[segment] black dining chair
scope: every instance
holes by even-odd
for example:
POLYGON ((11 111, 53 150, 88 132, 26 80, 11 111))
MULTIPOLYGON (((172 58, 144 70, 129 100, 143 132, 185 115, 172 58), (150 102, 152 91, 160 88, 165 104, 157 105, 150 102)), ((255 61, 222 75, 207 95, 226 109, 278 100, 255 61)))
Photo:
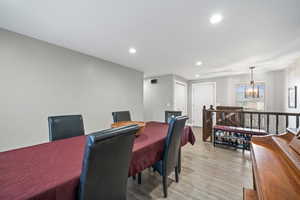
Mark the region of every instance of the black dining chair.
MULTIPOLYGON (((165 123, 168 123, 171 118, 173 117, 182 116, 182 111, 165 111, 165 123)), ((178 166, 178 173, 181 173, 181 147, 179 151, 178 166)))
POLYGON ((180 116, 182 115, 182 111, 165 111, 165 123, 168 123, 170 118, 180 116))
POLYGON ((165 139, 164 150, 163 155, 161 160, 156 163, 153 167, 155 171, 159 172, 163 179, 163 185, 164 197, 166 198, 168 194, 167 187, 167 179, 171 172, 175 171, 175 178, 177 183, 179 180, 178 170, 179 170, 178 162, 179 156, 179 152, 181 145, 181 136, 184 130, 185 124, 188 118, 188 117, 184 116, 180 116, 178 117, 170 118, 168 131, 166 141, 165 139))
POLYGON ((112 112, 113 120, 114 122, 127 121, 131 121, 131 119, 130 112, 128 111, 118 111, 116 112, 112 112))
POLYGON ((127 182, 129 169, 132 153, 132 151, 135 135, 139 128, 136 124, 124 127, 105 130, 89 135, 86 142, 80 179, 78 195, 78 200, 126 200, 127 196, 127 182))
POLYGON ((69 115, 65 116, 54 116, 48 117, 49 135, 49 140, 52 141, 68 138, 78 136, 84 135, 84 128, 83 119, 81 115, 69 115))

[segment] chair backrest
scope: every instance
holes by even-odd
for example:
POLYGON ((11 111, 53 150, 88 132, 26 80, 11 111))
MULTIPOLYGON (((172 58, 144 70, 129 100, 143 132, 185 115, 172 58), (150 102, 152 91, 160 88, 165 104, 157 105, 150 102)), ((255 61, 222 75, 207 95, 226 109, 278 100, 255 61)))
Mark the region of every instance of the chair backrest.
POLYGON ((87 138, 84 155, 79 187, 79 200, 109 199, 110 200, 125 200, 127 195, 127 183, 128 175, 132 152, 133 145, 135 134, 139 128, 137 125, 131 125, 129 126, 101 131, 90 135, 87 138))
POLYGON ((119 112, 114 112, 112 113, 113 119, 114 122, 127 121, 131 121, 130 112, 128 111, 117 111, 119 112))
POLYGON ((49 135, 49 140, 52 141, 73 137, 77 136, 84 135, 84 129, 83 120, 81 115, 70 115, 66 116, 54 116, 48 117, 49 135))
POLYGON ((170 118, 180 116, 182 115, 182 111, 165 111, 165 122, 168 123, 170 119, 170 118))
POLYGON ((188 117, 184 116, 178 116, 180 117, 175 117, 170 119, 167 137, 165 141, 164 151, 163 158, 163 174, 168 175, 171 173, 178 164, 178 160, 179 150, 181 143, 181 137, 183 133, 186 121, 187 121, 188 117))

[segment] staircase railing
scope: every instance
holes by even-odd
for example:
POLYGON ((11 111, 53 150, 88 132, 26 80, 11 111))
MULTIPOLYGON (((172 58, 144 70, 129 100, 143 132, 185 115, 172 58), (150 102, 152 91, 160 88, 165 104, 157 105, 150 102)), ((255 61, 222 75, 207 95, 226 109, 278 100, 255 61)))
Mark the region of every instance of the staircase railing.
POLYGON ((211 141, 211 137, 214 123, 220 125, 226 125, 243 127, 248 128, 264 129, 271 134, 278 134, 281 132, 285 131, 287 127, 299 128, 299 123, 300 113, 275 112, 246 111, 228 110, 216 110, 212 105, 207 109, 205 105, 203 108, 203 141, 211 141), (218 115, 218 119, 214 116, 218 115))

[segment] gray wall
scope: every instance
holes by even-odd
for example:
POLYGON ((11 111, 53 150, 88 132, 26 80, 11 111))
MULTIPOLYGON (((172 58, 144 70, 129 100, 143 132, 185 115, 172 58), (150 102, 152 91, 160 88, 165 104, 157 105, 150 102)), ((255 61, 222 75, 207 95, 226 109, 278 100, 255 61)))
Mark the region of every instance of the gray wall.
POLYGON ((165 114, 164 114, 166 110, 174 110, 175 104, 174 99, 175 101, 175 81, 177 81, 182 82, 187 84, 187 80, 177 75, 162 75, 164 76, 160 76, 148 77, 144 79, 144 119, 147 121, 165 121, 165 114), (151 79, 157 79, 159 83, 155 84, 151 84, 151 79))
POLYGON ((166 76, 161 76, 145 78, 144 81, 144 119, 147 121, 164 121, 164 111, 167 110, 173 110, 174 106, 174 76, 172 75, 164 75, 166 76), (158 80, 157 84, 151 84, 151 79, 156 79, 158 80))
POLYGON ((111 112, 117 110, 130 110, 132 114, 132 118, 136 120, 143 120, 143 73, 138 71, 63 48, 0 29, 0 147, 0 151, 36 144, 48 141, 48 132, 47 117, 52 115, 83 114, 86 131, 88 133, 110 127, 112 121, 111 112))

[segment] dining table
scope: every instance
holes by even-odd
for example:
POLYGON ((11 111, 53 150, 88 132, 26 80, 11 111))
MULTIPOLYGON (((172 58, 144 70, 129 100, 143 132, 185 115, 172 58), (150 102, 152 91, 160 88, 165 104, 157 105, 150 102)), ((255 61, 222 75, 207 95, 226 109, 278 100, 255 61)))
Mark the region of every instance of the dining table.
MULTIPOLYGON (((0 199, 7 200, 75 200, 77 196, 77 192, 82 166, 83 157, 87 134, 85 135, 31 146, 3 152, 0 152, 0 199)), ((132 157, 130 166, 128 176, 133 176, 142 171, 150 167, 162 158, 164 145, 168 130, 168 124, 160 122, 147 122, 143 133, 135 138, 132 153, 132 157)), ((190 126, 185 126, 184 130, 181 137, 181 147, 189 143, 193 145, 195 142, 195 136, 190 126)))

